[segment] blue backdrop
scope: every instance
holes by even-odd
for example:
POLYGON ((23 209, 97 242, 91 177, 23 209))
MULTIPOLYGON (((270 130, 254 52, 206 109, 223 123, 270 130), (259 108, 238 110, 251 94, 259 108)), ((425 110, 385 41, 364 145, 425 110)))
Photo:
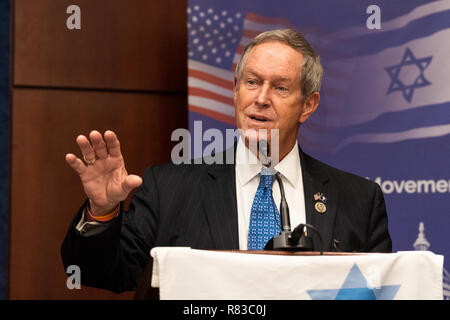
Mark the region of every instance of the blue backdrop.
MULTIPOLYGON (((450 156, 450 60, 450 1, 377 1, 381 18, 381 29, 368 29, 366 22, 370 15, 366 11, 373 1, 350 0, 288 1, 189 0, 188 13, 189 116, 191 130, 195 120, 202 120, 203 131, 209 128, 234 128, 234 113, 232 89, 233 69, 248 40, 260 31, 292 26, 301 30, 319 54, 325 70, 319 108, 300 130, 299 143, 307 153, 333 166, 373 180, 380 184, 385 196, 394 251, 427 249, 445 256, 444 265, 449 270, 450 250, 450 172, 448 163, 450 156), (417 242, 421 221, 424 227, 423 240, 417 242)), ((445 296, 450 296, 448 273, 444 270, 445 296)))
POLYGON ((10 110, 9 97, 9 28, 10 21, 9 19, 10 13, 9 4, 9 0, 0 0, 0 299, 4 299, 6 295, 7 267, 8 233, 9 180, 9 134, 10 130, 9 121, 10 110))

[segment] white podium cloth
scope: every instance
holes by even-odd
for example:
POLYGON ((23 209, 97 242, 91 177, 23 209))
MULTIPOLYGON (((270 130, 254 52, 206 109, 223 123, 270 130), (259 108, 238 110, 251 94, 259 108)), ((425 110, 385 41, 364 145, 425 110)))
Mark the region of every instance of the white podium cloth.
POLYGON ((160 299, 185 300, 233 300, 326 299, 443 299, 443 256, 427 251, 408 251, 389 254, 379 253, 335 256, 305 256, 256 254, 202 250, 197 250, 186 247, 159 247, 151 249, 151 255, 154 259, 152 281, 152 287, 160 287, 160 299))

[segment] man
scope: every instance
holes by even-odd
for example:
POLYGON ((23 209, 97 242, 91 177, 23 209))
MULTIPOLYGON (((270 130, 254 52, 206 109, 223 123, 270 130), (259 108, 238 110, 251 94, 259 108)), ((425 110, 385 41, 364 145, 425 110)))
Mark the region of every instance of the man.
MULTIPOLYGON (((236 164, 168 165, 147 168, 143 178, 126 173, 118 139, 112 131, 105 132, 103 137, 98 131, 92 131, 88 138, 80 135, 77 140, 85 162, 70 153, 65 157, 68 164, 78 172, 88 199, 76 216, 62 246, 62 257, 65 266, 76 263, 83 271, 83 284, 120 292, 135 289, 142 273, 148 262, 150 249, 157 246, 188 246, 199 249, 263 249, 266 242, 280 232, 279 211, 280 193, 272 173, 267 174, 260 160, 255 163, 241 160, 259 156, 249 152, 249 141, 258 137, 239 138, 236 147, 236 164), (137 188, 128 212, 122 212, 122 202, 133 188, 137 188)), ((296 141, 299 128, 317 108, 320 98, 319 90, 323 71, 318 57, 303 37, 292 29, 268 31, 259 35, 247 46, 236 69, 234 88, 237 127, 244 132, 254 129, 267 129, 269 146, 272 142, 271 129, 279 129, 279 162, 274 168, 281 175, 290 209, 290 218, 292 227, 305 222, 316 227, 322 234, 324 251, 358 251, 391 252, 391 243, 384 200, 380 188, 373 182, 333 168, 310 157, 301 151, 296 141)), ((318 240, 314 237, 314 250, 320 250, 318 240)))

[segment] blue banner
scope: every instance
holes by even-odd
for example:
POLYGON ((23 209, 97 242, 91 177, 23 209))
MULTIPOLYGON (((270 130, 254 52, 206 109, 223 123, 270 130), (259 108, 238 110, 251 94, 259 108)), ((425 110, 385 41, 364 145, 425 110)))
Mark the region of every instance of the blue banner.
MULTIPOLYGON (((188 77, 190 130, 194 129, 194 121, 202 120, 202 129, 217 128, 223 131, 227 128, 234 128, 233 72, 246 44, 258 33, 270 29, 293 27, 301 31, 319 54, 325 70, 319 107, 315 113, 300 129, 299 142, 305 152, 335 167, 371 179, 380 185, 385 197, 389 216, 389 226, 394 251, 411 250, 430 250, 445 257, 445 269, 450 270, 450 248, 450 171, 447 166, 450 155, 450 59, 450 1, 378 1, 374 8, 372 1, 351 0, 289 1, 225 1, 188 0, 188 77)), ((450 281, 448 272, 444 270, 444 296, 450 300, 450 281)))

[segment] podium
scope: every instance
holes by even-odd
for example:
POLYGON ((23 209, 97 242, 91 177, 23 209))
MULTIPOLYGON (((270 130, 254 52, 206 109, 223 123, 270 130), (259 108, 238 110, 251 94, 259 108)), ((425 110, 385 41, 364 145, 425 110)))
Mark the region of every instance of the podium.
POLYGON ((385 300, 426 299, 439 300, 443 299, 443 256, 427 251, 408 251, 393 253, 347 253, 325 252, 322 256, 317 252, 243 251, 198 250, 185 247, 160 247, 151 249, 152 262, 148 266, 135 295, 135 299, 188 300, 329 300, 385 300))

